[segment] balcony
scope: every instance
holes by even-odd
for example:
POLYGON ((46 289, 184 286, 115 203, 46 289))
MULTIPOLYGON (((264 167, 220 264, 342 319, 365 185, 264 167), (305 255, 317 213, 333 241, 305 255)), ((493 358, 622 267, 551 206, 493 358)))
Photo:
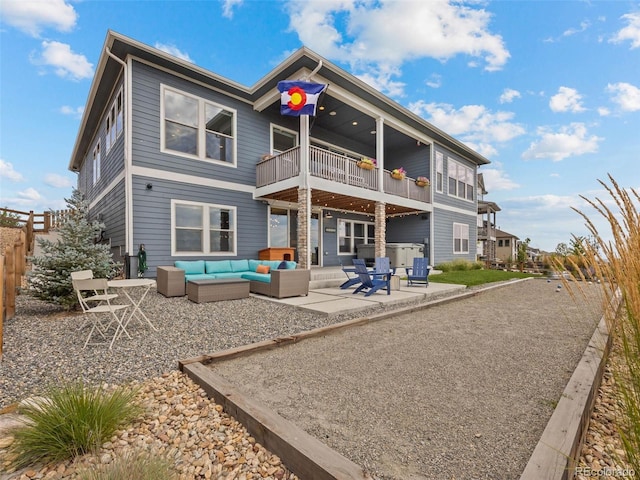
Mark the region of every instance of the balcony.
MULTIPOLYGON (((379 184, 378 167, 368 170, 359 167, 354 159, 313 146, 311 146, 309 172, 310 176, 365 190, 380 191, 379 184)), ((280 182, 298 176, 300 172, 300 147, 296 147, 280 154, 263 159, 256 165, 256 187, 262 187, 280 182)), ((392 179, 389 170, 383 170, 383 183, 381 191, 387 194, 395 196, 427 203, 430 203, 430 187, 420 187, 415 184, 415 179, 407 177, 401 180, 392 179)), ((357 196, 357 190, 353 190, 353 196, 357 196)))

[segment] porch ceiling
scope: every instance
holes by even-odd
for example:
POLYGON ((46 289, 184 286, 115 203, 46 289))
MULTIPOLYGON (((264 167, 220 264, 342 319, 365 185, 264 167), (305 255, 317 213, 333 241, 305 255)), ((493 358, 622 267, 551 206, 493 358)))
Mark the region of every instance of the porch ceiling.
MULTIPOLYGON (((334 210, 338 210, 361 213, 371 215, 375 215, 375 202, 365 199, 316 189, 312 189, 311 200, 312 206, 321 207, 334 210)), ((275 200, 289 203, 293 206, 298 204, 298 188, 292 188, 274 193, 261 198, 269 200, 275 200)), ((385 210, 386 215, 412 214, 421 213, 424 211, 393 204, 387 202, 385 210)))

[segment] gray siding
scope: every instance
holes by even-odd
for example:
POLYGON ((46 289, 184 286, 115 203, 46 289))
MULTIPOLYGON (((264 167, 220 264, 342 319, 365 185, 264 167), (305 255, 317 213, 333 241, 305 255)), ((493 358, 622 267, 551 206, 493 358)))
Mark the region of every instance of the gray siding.
POLYGON ((252 106, 144 64, 133 62, 132 90, 133 122, 132 143, 133 165, 173 172, 188 174, 203 178, 209 178, 255 186, 255 166, 261 155, 269 151, 269 120, 255 112, 252 106), (195 159, 175 154, 161 152, 161 124, 163 120, 160 116, 161 94, 161 84, 166 85, 235 110, 237 129, 237 167, 195 159))
POLYGON ((388 220, 386 230, 386 243, 418 243, 422 244, 427 243, 430 236, 430 214, 426 213, 419 215, 409 215, 402 217, 393 217, 388 220))
POLYGON ((439 203, 445 205, 467 210, 470 212, 477 213, 477 166, 474 164, 457 156, 441 146, 436 145, 435 151, 443 152, 444 158, 444 168, 443 191, 442 193, 435 191, 435 186, 433 187, 434 193, 434 203, 439 203), (461 199, 457 197, 448 195, 448 159, 452 159, 460 163, 473 169, 474 173, 474 200, 473 202, 461 199))
POLYGON ((476 249, 477 233, 476 216, 471 216, 434 208, 434 257, 431 261, 435 266, 439 263, 451 261, 457 259, 466 259, 474 262, 476 258, 476 249), (453 223, 469 224, 469 254, 453 254, 453 223))
POLYGON ((207 259, 257 258, 259 250, 267 247, 267 206, 258 201, 253 200, 251 194, 235 191, 208 188, 182 183, 134 176, 133 182, 134 202, 133 207, 134 213, 133 222, 134 226, 133 241, 136 255, 140 244, 144 244, 147 254, 148 276, 154 277, 158 265, 173 265, 174 261, 182 259, 190 260, 195 257, 171 257, 171 199, 196 202, 237 206, 237 256, 212 256, 202 255, 197 258, 207 259), (146 189, 146 183, 152 183, 153 189, 146 189))
MULTIPOLYGON (((86 199, 90 202, 99 196, 103 191, 124 169, 124 132, 126 127, 124 123, 126 120, 123 110, 123 128, 121 133, 107 152, 106 147, 106 119, 117 94, 122 85, 122 78, 120 78, 117 84, 112 91, 111 96, 107 104, 107 108, 102 114, 102 120, 89 149, 85 154, 83 163, 80 169, 78 177, 78 189, 84 193, 86 199), (100 177, 94 186, 93 181, 93 151, 98 141, 100 142, 101 156, 101 162, 100 177)), ((123 103, 125 98, 123 93, 123 103)))
POLYGON ((121 262, 124 260, 124 254, 126 253, 125 236, 125 215, 124 217, 125 205, 124 181, 120 181, 114 189, 107 193, 91 210, 90 215, 91 220, 96 219, 100 216, 102 218, 101 222, 105 225, 103 239, 110 244, 114 257, 114 261, 121 262))

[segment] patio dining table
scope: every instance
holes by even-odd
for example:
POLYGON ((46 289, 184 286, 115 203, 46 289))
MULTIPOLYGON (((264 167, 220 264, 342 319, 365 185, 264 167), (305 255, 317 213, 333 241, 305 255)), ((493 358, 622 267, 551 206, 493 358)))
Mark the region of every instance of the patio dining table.
POLYGON ((154 279, 135 278, 133 279, 112 280, 108 282, 108 287, 116 289, 120 289, 131 303, 131 311, 125 325, 128 325, 134 317, 140 322, 145 321, 153 330, 157 331, 157 329, 141 309, 140 306, 142 302, 150 290, 156 283, 154 279), (136 298, 132 294, 133 291, 142 287, 142 294, 136 298))

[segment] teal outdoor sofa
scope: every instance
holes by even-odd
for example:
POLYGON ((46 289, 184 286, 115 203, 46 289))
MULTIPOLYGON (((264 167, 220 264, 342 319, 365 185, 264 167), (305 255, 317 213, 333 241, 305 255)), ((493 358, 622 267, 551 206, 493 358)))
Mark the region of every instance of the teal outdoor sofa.
MULTIPOLYGON (((184 284, 191 280, 224 279, 242 278, 250 281, 250 292, 277 298, 283 298, 304 295, 308 295, 310 275, 310 271, 305 269, 298 269, 296 262, 292 261, 240 259, 242 260, 207 260, 179 261, 174 262, 174 268, 168 272, 167 289, 164 288, 164 281, 160 281, 161 277, 166 278, 166 270, 162 271, 163 275, 158 274, 158 291, 166 296, 176 296, 167 294, 171 287, 178 281, 176 277, 184 275, 184 284), (257 270, 269 267, 269 273, 262 273, 257 270)), ((159 270, 166 267, 158 267, 159 270)), ((181 295, 185 294, 180 290, 181 295)))

